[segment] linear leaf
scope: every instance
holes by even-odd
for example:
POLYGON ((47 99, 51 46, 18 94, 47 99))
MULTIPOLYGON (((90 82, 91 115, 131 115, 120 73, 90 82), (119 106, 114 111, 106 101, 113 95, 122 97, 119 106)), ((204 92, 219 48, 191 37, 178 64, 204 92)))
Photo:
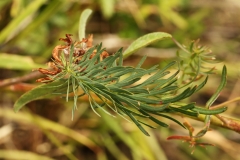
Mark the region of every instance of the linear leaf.
POLYGON ((190 116, 197 117, 198 115, 198 113, 197 112, 193 112, 187 111, 183 109, 175 107, 169 107, 171 110, 185 114, 190 116))
POLYGON ((222 71, 221 83, 220 84, 216 91, 207 102, 206 105, 207 109, 208 108, 212 105, 219 95, 222 90, 225 86, 227 82, 227 69, 225 65, 224 64, 222 71))
POLYGON ((195 92, 199 91, 202 87, 204 87, 207 82, 208 78, 208 75, 203 82, 199 85, 197 86, 199 87, 197 87, 195 92))
POLYGON ((125 112, 132 120, 136 125, 146 136, 150 136, 148 133, 142 126, 138 121, 131 113, 127 112, 125 112))
POLYGON ((14 107, 14 111, 17 112, 25 105, 30 102, 34 100, 45 98, 47 96, 52 95, 50 94, 58 91, 56 90, 59 90, 63 88, 66 88, 65 91, 67 88, 67 82, 66 84, 65 82, 63 86, 63 81, 56 81, 48 84, 44 84, 37 87, 29 91, 24 94, 15 102, 14 107))
POLYGON ((114 84, 116 87, 121 87, 128 86, 140 80, 142 78, 135 78, 135 79, 125 82, 121 82, 114 84))
POLYGON ((154 81, 155 81, 164 76, 170 73, 171 72, 167 71, 163 73, 160 71, 156 73, 150 77, 142 83, 139 85, 138 84, 139 87, 146 86, 146 85, 154 83, 154 81))
POLYGON ((174 97, 165 99, 163 100, 162 101, 163 104, 176 102, 181 100, 185 98, 185 97, 191 90, 191 88, 188 88, 186 89, 180 94, 174 97))
POLYGON ((179 87, 177 86, 169 86, 167 87, 162 89, 150 91, 149 93, 144 93, 140 94, 142 93, 136 95, 139 96, 150 96, 157 95, 171 91, 175 90, 179 87))
POLYGON ((80 42, 84 37, 85 39, 85 35, 86 25, 87 21, 92 12, 92 10, 90 9, 85 9, 80 16, 79 23, 79 27, 78 32, 79 30, 78 35, 79 33, 79 38, 80 42))
POLYGON ((156 123, 157 124, 163 127, 168 127, 168 125, 166 123, 162 122, 150 115, 145 111, 144 110, 140 110, 138 111, 145 115, 149 116, 149 119, 156 123))
POLYGON ((123 106, 120 106, 120 109, 124 111, 124 112, 127 111, 133 114, 134 115, 145 118, 148 118, 148 116, 141 114, 138 113, 127 108, 123 106))
POLYGON ((184 106, 178 107, 185 110, 191 109, 190 110, 194 108, 195 108, 195 103, 191 103, 189 104, 188 104, 184 106))
POLYGON ((153 32, 155 33, 151 33, 143 36, 139 38, 132 43, 131 44, 123 53, 124 58, 126 58, 141 48, 142 48, 150 44, 163 39, 167 38, 171 38, 172 36, 170 34, 162 32, 153 32))
POLYGON ((139 107, 145 111, 154 112, 152 113, 156 112, 160 112, 165 110, 168 106, 168 104, 162 105, 164 106, 156 107, 141 103, 139 107))
POLYGON ((163 114, 157 113, 155 114, 166 118, 171 120, 175 122, 184 128, 186 128, 184 125, 177 120, 169 116, 163 114))
POLYGON ((138 94, 137 93, 149 94, 148 93, 150 92, 146 89, 142 88, 127 88, 126 90, 130 92, 138 94))
POLYGON ((160 101, 159 100, 142 97, 139 97, 135 95, 122 95, 124 96, 131 99, 141 102, 143 102, 149 104, 159 104, 160 101))
POLYGON ((150 128, 155 129, 157 128, 150 125, 138 120, 138 122, 144 125, 149 127, 150 128))
POLYGON ((142 58, 137 65, 136 68, 140 68, 146 59, 148 57, 146 55, 142 57, 142 58))
POLYGON ((190 110, 197 112, 201 114, 208 115, 213 115, 222 113, 226 111, 227 109, 227 107, 224 107, 216 109, 211 110, 211 109, 202 108, 198 107, 194 107, 194 108, 190 110))

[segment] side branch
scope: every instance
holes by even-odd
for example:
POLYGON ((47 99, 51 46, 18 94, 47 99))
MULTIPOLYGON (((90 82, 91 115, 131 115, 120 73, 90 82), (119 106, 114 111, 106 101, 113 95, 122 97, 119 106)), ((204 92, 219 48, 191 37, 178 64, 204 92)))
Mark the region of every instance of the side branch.
POLYGON ((41 76, 42 74, 37 71, 33 71, 35 72, 32 72, 26 75, 18 77, 11 78, 2 80, 0 80, 0 88, 8 86, 14 84, 21 82, 23 82, 29 80, 35 79, 41 76))
MULTIPOLYGON (((220 115, 216 116, 212 116, 211 119, 211 125, 219 126, 220 127, 235 131, 235 132, 240 133, 240 120, 232 118, 227 117, 220 115)), ((203 115, 201 114, 197 117, 192 117, 188 116, 186 117, 190 117, 189 118, 204 122, 205 120, 206 115, 203 115)), ((185 115, 181 114, 177 114, 180 115, 184 117, 185 117, 187 116, 185 115)))

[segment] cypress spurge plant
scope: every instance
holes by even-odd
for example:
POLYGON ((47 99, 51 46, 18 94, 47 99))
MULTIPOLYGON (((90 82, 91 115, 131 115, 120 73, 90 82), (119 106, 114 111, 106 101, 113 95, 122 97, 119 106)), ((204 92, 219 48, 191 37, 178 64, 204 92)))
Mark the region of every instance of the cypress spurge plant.
POLYGON ((189 136, 172 136, 167 139, 178 139, 188 141, 192 146, 199 145, 212 145, 207 143, 199 143, 195 141, 201 137, 208 131, 211 121, 211 116, 220 114, 226 111, 227 107, 218 107, 211 110, 211 106, 216 99, 226 83, 226 67, 224 66, 222 72, 222 78, 219 87, 215 93, 208 101, 205 108, 196 106, 195 103, 183 103, 182 100, 189 97, 204 87, 208 79, 208 75, 214 71, 214 68, 207 68, 205 64, 208 63, 212 64, 214 59, 207 48, 198 46, 196 42, 192 42, 188 47, 184 47, 175 40, 172 40, 184 51, 178 53, 179 60, 168 63, 165 67, 161 68, 157 65, 147 69, 141 67, 147 57, 145 55, 135 67, 131 66, 123 66, 123 60, 137 50, 154 42, 167 38, 173 38, 169 33, 157 32, 148 34, 139 38, 130 45, 124 52, 122 48, 115 53, 110 54, 99 44, 95 46, 92 45, 93 37, 92 35, 85 39, 85 27, 88 16, 91 14, 91 10, 85 10, 80 17, 79 30, 79 37, 80 41, 73 42, 70 34, 66 34, 66 38, 60 38, 67 44, 63 45, 58 45, 53 49, 52 56, 52 62, 49 62, 49 69, 38 68, 39 72, 47 76, 36 81, 45 83, 35 88, 24 94, 18 99, 14 105, 14 110, 17 112, 27 103, 34 100, 54 96, 64 97, 66 101, 73 100, 74 104, 72 110, 72 118, 74 118, 74 113, 77 109, 77 102, 80 97, 87 96, 91 108, 99 116, 98 111, 102 110, 107 114, 114 116, 118 115, 133 122, 145 135, 150 136, 144 127, 156 128, 154 126, 169 127, 164 121, 160 121, 158 117, 166 118, 189 130, 189 136), (205 124, 202 130, 194 136, 193 129, 190 124, 185 121, 183 124, 168 114, 175 114, 190 117, 197 119, 201 115, 205 115, 205 124), (153 126, 148 123, 151 121, 156 124, 153 126), (173 67, 178 70, 172 71, 173 67))
POLYGON ((224 107, 213 110, 209 110, 209 108, 204 108, 196 107, 194 103, 186 104, 178 103, 182 100, 189 97, 204 86, 207 81, 207 76, 199 85, 191 86, 191 82, 183 87, 177 83, 180 69, 172 73, 169 71, 171 67, 178 66, 176 61, 171 62, 162 69, 157 65, 147 69, 141 68, 146 58, 146 56, 141 59, 136 67, 127 66, 123 66, 123 50, 121 49, 114 54, 110 55, 103 49, 101 44, 91 47, 92 37, 74 43, 68 33, 65 38, 60 39, 67 43, 66 45, 56 46, 53 52, 53 61, 49 65, 51 69, 44 69, 40 68, 39 71, 47 76, 36 81, 46 83, 24 94, 15 104, 14 108, 16 112, 23 106, 30 101, 48 96, 57 94, 65 97, 67 102, 71 98, 73 98, 74 104, 72 111, 72 119, 77 108, 77 101, 79 97, 86 95, 88 96, 89 103, 93 111, 98 115, 98 109, 102 110, 108 114, 115 116, 116 113, 126 119, 130 119, 145 135, 149 135, 143 126, 154 128, 153 126, 149 125, 147 120, 152 121, 158 125, 164 127, 169 127, 166 123, 158 119, 157 116, 167 118, 186 128, 182 123, 168 115, 168 113, 180 113, 187 116, 196 117, 200 114, 213 115, 223 112, 228 108, 224 107), (148 76, 148 79, 142 77, 148 76))

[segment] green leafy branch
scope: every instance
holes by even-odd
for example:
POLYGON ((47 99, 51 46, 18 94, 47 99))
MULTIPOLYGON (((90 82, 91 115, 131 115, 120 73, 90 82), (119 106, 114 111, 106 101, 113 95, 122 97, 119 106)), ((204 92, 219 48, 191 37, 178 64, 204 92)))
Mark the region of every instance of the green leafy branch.
POLYGON ((171 73, 167 70, 177 62, 173 61, 163 68, 159 70, 158 66, 154 66, 149 69, 143 69, 141 66, 146 58, 144 56, 136 67, 126 67, 122 65, 123 60, 122 49, 101 61, 101 53, 105 50, 101 49, 101 44, 89 49, 84 55, 79 63, 74 63, 77 58, 73 56, 74 48, 72 44, 68 60, 62 55, 62 62, 63 66, 58 66, 62 68, 62 72, 56 75, 49 77, 56 81, 42 85, 30 91, 22 96, 14 105, 15 111, 17 111, 28 102, 46 95, 57 94, 66 95, 67 102, 72 92, 73 94, 74 103, 73 112, 77 109, 77 99, 84 95, 88 95, 89 103, 94 112, 99 115, 96 109, 100 109, 111 115, 113 114, 104 108, 107 107, 112 111, 123 117, 128 116, 139 128, 144 134, 148 135, 147 131, 141 126, 143 125, 154 128, 153 127, 135 117, 139 117, 142 119, 148 119, 163 127, 169 127, 166 123, 160 121, 151 114, 154 114, 169 119, 184 127, 180 122, 164 113, 170 113, 179 112, 190 116, 197 117, 199 113, 208 115, 223 113, 227 108, 221 108, 214 110, 209 110, 197 107, 193 104, 186 105, 182 106, 177 104, 177 102, 190 96, 201 88, 206 84, 207 77, 199 86, 189 87, 177 94, 176 93, 179 87, 173 82, 177 82, 178 70, 167 78, 163 78, 171 73), (140 83, 137 83, 146 75, 151 76, 140 83), (96 53, 93 58, 89 58, 92 54, 95 49, 96 53), (98 103, 94 98, 96 96, 101 100, 98 103))
MULTIPOLYGON (((130 45, 128 49, 124 51, 121 49, 109 56, 103 58, 102 55, 105 51, 100 44, 85 50, 84 46, 80 46, 84 53, 81 57, 75 55, 76 46, 73 44, 67 49, 62 52, 60 58, 61 62, 54 61, 55 66, 60 72, 53 75, 47 75, 51 80, 49 83, 41 85, 24 94, 18 99, 14 105, 14 110, 17 112, 26 104, 31 101, 42 98, 55 95, 60 95, 68 100, 73 98, 74 104, 72 111, 72 119, 77 107, 77 100, 83 96, 87 96, 90 105, 93 111, 98 115, 98 110, 102 110, 106 113, 113 116, 117 114, 126 119, 130 119, 145 135, 149 135, 144 127, 156 128, 149 124, 149 120, 163 127, 169 127, 166 123, 159 120, 156 116, 158 116, 172 120, 181 126, 185 128, 182 123, 167 114, 179 114, 196 118, 201 114, 209 116, 210 115, 216 115, 225 112, 228 107, 223 107, 215 109, 210 109, 209 107, 203 108, 197 107, 194 103, 184 104, 179 102, 192 95, 201 89, 207 82, 208 78, 205 74, 205 79, 201 81, 198 85, 192 86, 192 83, 200 79, 196 78, 201 74, 202 61, 199 60, 204 52, 194 52, 193 56, 187 57, 186 60, 190 60, 187 66, 190 66, 193 77, 190 81, 184 84, 179 83, 180 70, 185 61, 183 61, 178 65, 176 61, 171 62, 162 69, 157 65, 148 69, 140 68, 147 57, 143 57, 135 67, 123 66, 123 59, 139 49, 153 42, 167 38, 171 38, 170 34, 159 32, 148 34, 138 39, 130 45), (173 74, 168 70, 174 66, 180 66, 173 74), (199 61, 195 61, 196 56, 199 61)), ((223 69, 223 75, 226 76, 226 66, 223 69)), ((226 79, 222 79, 222 83, 226 83, 226 79)), ((88 19, 85 17, 82 23, 88 19)), ((215 101, 216 97, 210 101, 215 101)), ((78 37, 84 37, 83 34, 78 37)), ((216 92, 219 94, 220 90, 216 92)), ((85 14, 88 16, 91 14, 85 14)), ((83 32, 78 33, 82 34, 83 32)))

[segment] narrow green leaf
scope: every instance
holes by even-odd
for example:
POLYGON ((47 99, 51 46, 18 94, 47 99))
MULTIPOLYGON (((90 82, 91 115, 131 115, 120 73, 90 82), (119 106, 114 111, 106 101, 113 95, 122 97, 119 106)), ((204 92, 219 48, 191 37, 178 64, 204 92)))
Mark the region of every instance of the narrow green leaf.
POLYGON ((120 78, 118 77, 110 77, 106 78, 97 80, 98 82, 104 84, 108 84, 114 81, 116 81, 120 78))
POLYGON ((163 127, 168 127, 170 126, 165 123, 151 116, 152 117, 148 118, 157 124, 163 127))
POLYGON ((227 69, 225 65, 224 64, 222 71, 221 83, 220 84, 216 91, 208 101, 207 100, 206 107, 208 108, 213 104, 218 97, 220 93, 225 86, 227 82, 227 69))
POLYGON ((80 17, 79 24, 79 30, 78 28, 79 34, 78 32, 79 36, 79 40, 81 41, 84 37, 85 39, 85 35, 86 25, 87 21, 92 12, 92 10, 90 9, 85 9, 82 13, 80 17))
POLYGON ((200 138, 204 136, 207 132, 209 128, 210 127, 205 126, 207 127, 205 127, 201 130, 194 136, 192 137, 196 138, 200 138))
POLYGON ((161 71, 159 72, 158 72, 153 75, 146 80, 142 83, 139 85, 138 86, 140 87, 148 85, 153 83, 160 78, 170 73, 171 72, 167 71, 163 73, 161 71))
POLYGON ((157 113, 155 114, 166 118, 171 120, 175 122, 181 126, 186 129, 186 127, 181 123, 177 120, 169 116, 163 114, 157 113))
MULTIPOLYGON (((172 81, 173 78, 176 77, 179 72, 179 70, 176 72, 168 78, 167 79, 163 79, 159 80, 155 83, 157 83, 157 87, 156 85, 155 89, 159 89, 161 86, 166 85, 163 87, 169 86, 172 82, 176 81, 174 80, 172 81)), ((175 78, 176 80, 178 79, 176 78, 175 78)))
POLYGON ((118 62, 119 63, 118 66, 122 66, 123 64, 123 56, 122 52, 123 48, 122 48, 118 51, 120 54, 118 62))
POLYGON ((112 91, 110 92, 114 92, 118 94, 124 94, 131 95, 132 93, 125 89, 123 89, 115 87, 107 87, 112 91))
POLYGON ((94 100, 93 99, 89 93, 88 95, 89 99, 88 97, 90 106, 94 113, 100 117, 101 117, 99 113, 94 109, 94 105, 92 104, 94 100))
POLYGON ((182 113, 190 116, 197 117, 198 115, 198 113, 197 112, 193 112, 187 111, 183 109, 175 107, 171 107, 171 105, 169 108, 174 111, 182 113))
POLYGON ((169 86, 167 87, 162 89, 156 90, 149 90, 148 92, 144 93, 140 92, 140 94, 136 94, 136 96, 141 97, 143 97, 156 96, 164 93, 166 96, 167 92, 176 90, 178 87, 179 86, 169 86))
POLYGON ((166 66, 161 69, 161 72, 163 72, 170 68, 172 66, 176 64, 178 62, 174 61, 171 61, 173 62, 168 63, 166 66))
MULTIPOLYGON (((119 97, 111 92, 107 90, 100 90, 112 98, 110 99, 113 99, 113 104, 116 104, 117 106, 117 104, 121 106, 122 106, 121 102, 121 98, 120 100, 119 97)), ((130 104, 130 106, 131 106, 131 105, 130 104)))
POLYGON ((208 78, 208 75, 203 82, 199 85, 197 86, 199 87, 197 87, 195 92, 199 91, 200 89, 204 87, 207 82, 208 78))
POLYGON ((116 83, 115 86, 118 87, 123 87, 128 86, 140 80, 142 78, 136 78, 127 82, 121 83, 123 82, 116 83))
POLYGON ((132 113, 134 115, 145 118, 148 118, 148 116, 141 114, 138 113, 127 108, 123 106, 119 106, 121 110, 123 110, 125 114, 125 111, 128 112, 132 113))
POLYGON ((50 95, 55 92, 63 88, 67 89, 67 83, 65 83, 62 81, 56 81, 48 84, 44 84, 37 87, 22 95, 15 103, 13 107, 14 107, 14 111, 17 112, 25 105, 30 102, 34 100, 45 98, 45 97, 50 95), (62 85, 63 84, 65 85, 62 85))
POLYGON ((199 107, 194 107, 194 108, 190 110, 197 112, 201 114, 208 115, 213 115, 222 113, 226 111, 227 109, 227 107, 224 107, 216 109, 213 110, 199 107))
POLYGON ((123 102, 130 106, 134 108, 137 108, 138 104, 137 101, 135 101, 133 100, 120 95, 114 95, 118 97, 119 101, 123 102))
POLYGON ((137 93, 149 94, 148 93, 150 92, 146 89, 142 88, 126 88, 126 90, 130 92, 138 94, 137 93))
POLYGON ((185 98, 185 97, 191 90, 191 88, 188 88, 186 89, 180 94, 174 97, 165 99, 163 100, 162 101, 163 104, 176 102, 181 100, 185 98))
POLYGON ((97 76, 98 73, 104 72, 104 69, 101 68, 99 69, 92 70, 85 74, 85 76, 93 78, 96 76, 97 76))
POLYGON ((143 36, 134 41, 124 52, 123 55, 124 58, 126 58, 141 48, 142 48, 150 44, 163 39, 167 38, 171 38, 172 36, 170 34, 162 32, 153 32, 155 33, 151 33, 143 36))
POLYGON ((122 95, 125 97, 135 100, 139 102, 141 102, 149 104, 159 104, 159 100, 155 99, 147 98, 143 97, 139 97, 135 95, 122 95))
POLYGON ((194 93, 195 93, 197 86, 195 86, 183 97, 186 98, 190 96, 194 93))
POLYGON ((97 74, 97 76, 109 75, 115 73, 117 73, 124 70, 128 68, 133 68, 131 67, 127 67, 117 66, 115 67, 107 68, 107 69, 97 74))
POLYGON ((149 116, 149 119, 156 123, 157 124, 163 127, 168 127, 168 125, 166 123, 162 122, 150 115, 145 111, 140 109, 139 112, 140 112, 145 115, 149 116))
POLYGON ((194 108, 195 108, 195 103, 192 103, 188 104, 184 106, 178 107, 184 110, 186 110, 190 109, 190 110, 194 108))
POLYGON ((142 57, 142 58, 137 65, 136 68, 140 68, 145 61, 147 57, 146 55, 142 57))
POLYGON ((85 83, 86 87, 100 97, 102 97, 106 98, 111 101, 113 102, 113 100, 110 95, 109 95, 104 92, 102 92, 106 90, 102 90, 96 87, 95 87, 92 85, 85 83))
POLYGON ((74 95, 74 109, 77 109, 77 95, 76 90, 77 88, 76 83, 76 79, 74 78, 72 78, 72 87, 74 95))
POLYGON ((113 74, 113 76, 118 77, 122 76, 126 74, 134 72, 136 69, 131 67, 125 67, 125 69, 116 73, 113 74))
POLYGON ((110 113, 103 108, 104 107, 100 105, 95 101, 93 99, 93 102, 96 107, 97 108, 101 108, 99 109, 104 110, 102 111, 109 115, 115 117, 115 116, 110 113))
POLYGON ((149 92, 148 96, 157 95, 169 92, 169 91, 173 91, 177 89, 179 87, 177 86, 168 86, 168 87, 158 90, 150 91, 150 94, 149 92))
POLYGON ((87 73, 93 69, 94 67, 95 69, 95 64, 99 62, 100 56, 100 54, 105 50, 103 49, 99 51, 97 51, 97 52, 93 58, 89 59, 85 69, 81 72, 86 73, 87 73))
POLYGON ((114 64, 114 62, 115 64, 118 58, 119 58, 120 54, 123 54, 119 52, 115 53, 114 55, 107 57, 105 61, 104 61, 106 68, 109 68, 113 66, 114 64))
POLYGON ((87 63, 90 57, 93 52, 98 46, 93 46, 95 47, 92 47, 86 51, 86 52, 83 56, 80 62, 81 65, 82 62, 87 63))
POLYGON ((131 106, 137 109, 141 108, 142 109, 148 111, 153 111, 151 112, 157 111, 161 111, 165 109, 167 107, 163 106, 159 107, 154 107, 149 105, 145 103, 142 103, 133 99, 130 98, 126 95, 117 95, 120 100, 121 98, 121 101, 129 105, 130 106, 131 106))
MULTIPOLYGON (((162 86, 163 89, 169 86, 170 86, 176 82, 177 82, 178 78, 176 76, 175 78, 166 83, 162 86)), ((180 89, 179 87, 178 90, 180 89)))
MULTIPOLYGON (((122 80, 120 83, 125 83, 134 79, 143 77, 144 75, 152 73, 154 71, 148 70, 135 69, 134 72, 136 72, 136 74, 131 75, 128 77, 122 80)), ((141 84, 137 85, 137 87, 141 87, 142 82, 141 84)))
POLYGON ((110 90, 107 88, 108 87, 103 84, 97 82, 91 81, 86 82, 90 85, 92 84, 93 86, 101 90, 110 90), (92 83, 89 83, 90 82, 92 83))
POLYGON ((150 112, 154 112, 152 113, 156 112, 160 112, 165 110, 168 106, 168 104, 166 104, 162 106, 158 107, 150 106, 146 104, 142 103, 141 102, 139 107, 142 109, 142 110, 150 112))
POLYGON ((69 77, 67 81, 68 82, 67 85, 68 83, 67 87, 66 100, 66 102, 68 102, 69 92, 70 87, 70 83, 71 77, 69 77))
POLYGON ((142 126, 134 116, 130 113, 126 111, 125 113, 129 116, 136 125, 146 136, 150 136, 148 133, 142 126))
POLYGON ((138 122, 150 128, 155 129, 157 128, 150 125, 138 120, 138 122))

